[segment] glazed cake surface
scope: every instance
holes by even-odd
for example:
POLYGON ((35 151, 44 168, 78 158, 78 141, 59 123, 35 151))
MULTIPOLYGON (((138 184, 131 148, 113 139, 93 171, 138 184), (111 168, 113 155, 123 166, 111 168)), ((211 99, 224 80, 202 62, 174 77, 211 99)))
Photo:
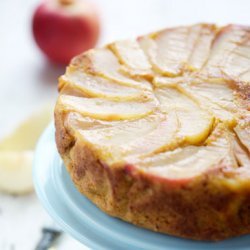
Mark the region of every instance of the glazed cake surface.
POLYGON ((87 197, 106 213, 142 227, 172 235, 199 240, 219 240, 234 236, 250 233, 250 28, 246 26, 232 25, 221 27, 211 24, 197 24, 190 26, 184 26, 169 28, 130 40, 125 40, 114 42, 102 48, 90 50, 74 58, 66 69, 66 73, 59 78, 59 95, 55 110, 56 141, 58 150, 73 181, 79 191, 87 197))

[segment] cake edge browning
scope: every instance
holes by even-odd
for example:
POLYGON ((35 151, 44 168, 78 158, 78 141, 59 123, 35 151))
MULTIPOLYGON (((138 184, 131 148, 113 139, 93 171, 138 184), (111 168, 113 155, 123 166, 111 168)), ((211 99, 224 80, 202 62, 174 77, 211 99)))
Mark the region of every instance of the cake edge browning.
POLYGON ((221 166, 196 178, 182 181, 173 181, 166 179, 162 179, 153 175, 145 174, 134 166, 130 165, 117 166, 111 168, 102 163, 94 153, 90 146, 78 141, 77 137, 67 130, 64 124, 66 113, 58 107, 55 110, 56 144, 68 171, 77 189, 102 210, 108 214, 144 228, 159 232, 190 239, 201 240, 210 240, 214 241, 221 240, 234 236, 244 235, 250 233, 250 191, 247 185, 242 185, 241 188, 234 188, 228 184, 225 180, 222 169, 227 166, 221 166))

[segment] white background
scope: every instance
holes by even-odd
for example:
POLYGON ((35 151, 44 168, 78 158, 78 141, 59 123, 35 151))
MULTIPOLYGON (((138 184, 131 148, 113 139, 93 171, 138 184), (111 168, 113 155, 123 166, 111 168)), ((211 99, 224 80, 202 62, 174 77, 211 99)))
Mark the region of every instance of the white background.
MULTIPOLYGON (((0 138, 15 127, 16 123, 27 116, 39 106, 46 102, 54 102, 57 94, 56 89, 57 77, 64 72, 63 68, 48 63, 38 50, 33 41, 31 31, 31 20, 33 11, 38 2, 37 0, 0 0, 0 125, 0 138)), ((95 0, 101 14, 102 32, 99 45, 117 39, 132 37, 168 26, 201 22, 209 22, 221 24, 233 23, 250 24, 250 0, 244 0, 95 0)), ((40 235, 41 226, 51 222, 42 208, 34 193, 33 194, 25 197, 13 197, 5 195, 0 195, 0 250, 29 250, 33 249, 40 235)), ((65 235, 58 244, 57 249, 77 250, 86 248, 69 237, 65 235)))

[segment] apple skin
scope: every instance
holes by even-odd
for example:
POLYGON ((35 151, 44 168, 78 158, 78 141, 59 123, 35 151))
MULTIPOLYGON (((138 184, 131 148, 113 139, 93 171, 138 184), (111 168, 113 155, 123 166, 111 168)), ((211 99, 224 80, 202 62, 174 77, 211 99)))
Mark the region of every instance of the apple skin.
POLYGON ((96 7, 87 1, 73 0, 60 0, 52 0, 48 1, 45 1, 40 4, 35 11, 32 22, 33 35, 38 46, 51 61, 61 64, 68 64, 73 57, 95 46, 99 36, 100 24, 96 7))
POLYGON ((135 165, 131 164, 127 164, 126 166, 125 164, 125 171, 128 176, 131 176, 136 179, 143 179, 148 181, 151 183, 160 184, 168 190, 175 189, 180 189, 184 188, 194 181, 195 179, 195 177, 182 178, 168 178, 153 174, 153 173, 148 172, 146 173, 140 169, 140 168, 135 165))

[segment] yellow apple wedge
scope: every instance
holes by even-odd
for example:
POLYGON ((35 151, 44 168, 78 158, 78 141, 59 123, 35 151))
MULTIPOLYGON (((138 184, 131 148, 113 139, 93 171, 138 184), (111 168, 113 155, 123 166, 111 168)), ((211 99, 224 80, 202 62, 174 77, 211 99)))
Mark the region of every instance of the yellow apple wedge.
POLYGON ((33 190, 32 177, 32 163, 35 145, 40 135, 51 119, 52 115, 52 109, 47 106, 32 115, 26 120, 22 123, 10 134, 0 141, 0 191, 13 194, 24 194, 29 192, 33 190))

